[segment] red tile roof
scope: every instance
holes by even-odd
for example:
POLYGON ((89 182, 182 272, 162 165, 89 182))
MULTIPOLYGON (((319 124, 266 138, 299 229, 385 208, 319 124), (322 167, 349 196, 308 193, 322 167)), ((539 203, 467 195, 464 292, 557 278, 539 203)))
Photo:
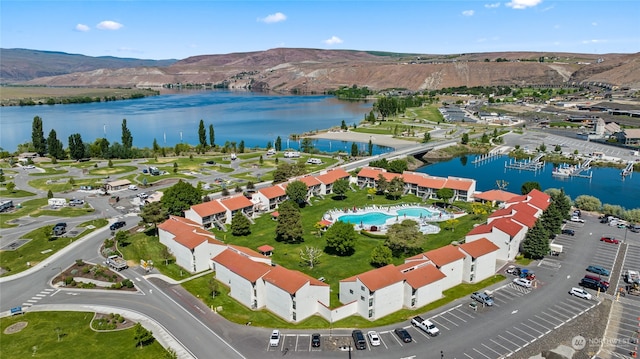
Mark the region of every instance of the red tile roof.
POLYGON ((508 200, 507 203, 514 203, 526 201, 528 200, 528 197, 525 195, 520 195, 515 197, 514 197, 508 200))
POLYGON ((535 196, 537 197, 531 197, 528 203, 544 211, 545 210, 549 207, 550 203, 550 201, 540 196, 535 196))
POLYGON ((272 269, 270 265, 260 262, 256 262, 229 249, 222 252, 213 258, 212 259, 214 262, 219 264, 252 283, 254 283, 272 269))
POLYGON ((515 222, 508 218, 500 218, 489 223, 496 228, 508 234, 512 237, 516 236, 522 229, 523 227, 519 224, 515 222))
POLYGON ((490 190, 477 194, 475 194, 474 197, 484 200, 491 201, 505 202, 517 196, 517 194, 501 190, 490 190))
POLYGON ((496 251, 500 248, 489 240, 483 237, 477 240, 470 242, 465 243, 460 245, 460 249, 469 254, 472 258, 477 258, 492 252, 496 251))
POLYGON ((426 259, 426 258, 422 260, 411 260, 407 258, 405 263, 402 264, 395 267, 401 272, 402 272, 414 267, 424 265, 430 262, 426 259))
POLYGON ((286 196, 286 191, 281 187, 277 185, 276 185, 264 188, 258 190, 258 192, 262 193, 267 199, 272 199, 284 196, 286 196))
POLYGON ((357 177, 362 177, 376 179, 378 178, 378 175, 387 171, 380 168, 372 167, 364 167, 358 172, 357 177))
POLYGON ((491 233, 493 228, 494 227, 490 224, 483 224, 475 227, 467 233, 467 235, 471 235, 482 234, 491 233))
POLYGON ((530 229, 534 226, 537 220, 537 218, 533 215, 522 212, 517 212, 516 214, 510 217, 512 220, 523 225, 524 225, 530 229))
POLYGON ((524 203, 520 202, 522 203, 517 203, 510 206, 508 209, 525 214, 529 215, 534 216, 538 213, 539 209, 527 203, 524 203))
POLYGON ((253 203, 243 195, 240 195, 232 197, 219 200, 222 205, 228 209, 232 211, 249 207, 253 207, 253 203))
POLYGON ((314 176, 308 175, 310 176, 305 176, 297 178, 296 179, 306 184, 308 188, 315 186, 317 186, 321 184, 321 182, 314 176))
POLYGON ((464 259, 464 254, 459 251, 458 248, 452 245, 448 245, 424 253, 426 257, 432 261, 436 266, 441 267, 444 265, 454 262, 457 260, 464 259))
POLYGON ((397 269, 394 265, 390 264, 387 266, 365 272, 349 278, 340 280, 346 282, 353 281, 357 278, 372 292, 386 287, 396 283, 404 281, 404 277, 397 269))
POLYGON ((435 282, 446 277, 442 272, 433 265, 429 264, 410 271, 403 273, 406 281, 411 287, 415 289, 423 287, 427 285, 435 282))
POLYGON ((212 233, 200 228, 198 224, 185 218, 174 216, 169 216, 171 217, 159 225, 158 228, 170 233, 174 236, 173 240, 191 250, 204 242, 208 242, 223 245, 223 243, 215 239, 215 237, 212 233))
POLYGON ((204 217, 217 214, 226 212, 226 210, 218 201, 215 200, 207 202, 191 206, 191 209, 197 213, 200 217, 204 217))
POLYGON ((462 179, 458 178, 449 177, 446 181, 444 187, 447 188, 455 190, 464 191, 469 191, 471 187, 473 184, 473 180, 462 179))
POLYGON ((228 245, 228 248, 246 257, 253 257, 262 259, 269 258, 267 257, 266 257, 262 254, 250 249, 246 247, 235 245, 228 245))
POLYGON ((325 173, 321 174, 315 177, 322 183, 327 184, 331 184, 335 182, 336 180, 344 178, 347 179, 351 176, 348 172, 341 168, 335 168, 330 170, 329 170, 325 173))
POLYGON ((257 248, 260 252, 264 253, 265 252, 269 252, 274 250, 274 247, 267 245, 263 245, 257 248))
POLYGON ((504 208, 495 211, 489 215, 489 218, 503 217, 507 216, 511 216, 513 213, 514 212, 510 209, 512 208, 504 208))
POLYGON ((297 271, 287 269, 281 266, 275 266, 266 274, 262 277, 265 282, 268 282, 290 294, 294 294, 307 283, 318 286, 328 286, 328 284, 319 281, 307 275, 297 271))

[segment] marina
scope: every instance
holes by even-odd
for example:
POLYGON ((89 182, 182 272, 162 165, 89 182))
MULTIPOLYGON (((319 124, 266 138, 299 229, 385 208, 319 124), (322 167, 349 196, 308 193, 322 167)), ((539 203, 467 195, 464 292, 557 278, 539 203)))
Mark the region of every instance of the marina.
POLYGON ((521 171, 531 171, 535 172, 542 171, 545 166, 545 161, 541 161, 545 154, 538 154, 535 158, 526 160, 515 160, 511 159, 505 162, 505 169, 511 169, 521 171))
POLYGON ((582 164, 576 165, 570 165, 564 164, 553 169, 552 176, 561 177, 576 177, 592 179, 591 165, 592 159, 586 159, 582 164), (588 171, 588 173, 584 173, 588 171))

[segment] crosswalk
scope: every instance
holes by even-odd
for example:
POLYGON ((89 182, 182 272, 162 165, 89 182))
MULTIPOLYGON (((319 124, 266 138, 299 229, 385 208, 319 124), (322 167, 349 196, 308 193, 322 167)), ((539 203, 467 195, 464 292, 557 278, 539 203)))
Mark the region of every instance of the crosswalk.
POLYGON ((54 294, 55 289, 47 288, 46 288, 41 291, 29 299, 24 303, 22 303, 22 307, 28 307, 32 306, 37 303, 41 300, 46 297, 54 294))

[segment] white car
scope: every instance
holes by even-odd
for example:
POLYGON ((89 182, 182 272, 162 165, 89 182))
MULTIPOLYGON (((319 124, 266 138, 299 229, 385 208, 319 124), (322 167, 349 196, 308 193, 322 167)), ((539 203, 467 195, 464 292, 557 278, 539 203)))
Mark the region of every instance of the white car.
POLYGON ((35 169, 35 166, 33 165, 27 165, 22 167, 25 169, 35 169))
POLYGON ((137 197, 142 198, 140 199, 144 199, 148 198, 148 196, 145 192, 142 192, 138 194, 137 197))
POLYGON ((368 337, 370 342, 371 346, 379 346, 380 344, 380 339, 378 333, 375 331, 369 331, 367 334, 368 337))
POLYGON ((577 297, 585 299, 590 300, 592 299, 592 295, 584 289, 583 288, 573 287, 568 293, 577 297))
POLYGON ((271 335, 270 338, 269 345, 272 347, 276 347, 279 345, 280 337, 280 331, 278 330, 273 330, 271 335))
POLYGON ((532 284, 530 280, 523 278, 515 278, 513 281, 514 284, 527 288, 531 288, 532 284))
POLYGON ((576 216, 572 216, 570 220, 570 221, 580 223, 585 223, 584 219, 582 219, 576 216))

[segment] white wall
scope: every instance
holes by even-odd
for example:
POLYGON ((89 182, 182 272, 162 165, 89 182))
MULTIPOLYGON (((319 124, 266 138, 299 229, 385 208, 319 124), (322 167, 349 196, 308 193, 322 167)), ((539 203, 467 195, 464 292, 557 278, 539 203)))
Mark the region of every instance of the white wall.
POLYGON ((416 302, 414 307, 419 308, 441 298, 442 298, 443 282, 446 278, 436 281, 425 286, 417 289, 416 294, 416 302))
POLYGON ((441 279, 442 285, 442 291, 453 287, 461 283, 463 279, 463 260, 459 259, 451 263, 446 264, 438 269, 447 277, 441 279))
POLYGON ((509 235, 494 228, 492 233, 484 233, 471 235, 467 235, 465 238, 466 242, 471 242, 479 239, 485 237, 500 248, 495 252, 497 259, 507 261, 515 259, 519 247, 516 247, 516 252, 511 259, 510 257, 510 249, 511 241, 509 235))
MULTIPOLYGON (((180 266, 191 273, 197 272, 199 270, 194 269, 194 262, 193 253, 187 248, 174 240, 174 236, 170 233, 159 228, 159 237, 160 243, 165 245, 169 250, 176 258, 176 264, 180 266)), ((208 266, 208 259, 205 265, 205 270, 208 266)))
POLYGON ((191 209, 189 209, 184 212, 185 218, 186 218, 201 225, 203 225, 202 217, 193 210, 191 209))
POLYGON ((365 294, 364 309, 363 317, 367 319, 374 320, 380 318, 397 311, 403 308, 403 297, 399 294, 403 293, 403 288, 404 282, 400 281, 389 286, 376 290, 373 294, 373 308, 374 312, 373 317, 369 318, 368 313, 369 309, 368 304, 368 296, 365 294))
MULTIPOLYGON (((222 265, 216 263, 215 267, 216 271, 216 278, 223 284, 229 286, 230 290, 230 296, 238 301, 247 307, 251 308, 252 306, 253 287, 251 283, 245 279, 239 276, 222 265)), ((260 307, 260 303, 258 303, 258 307, 260 307)))

